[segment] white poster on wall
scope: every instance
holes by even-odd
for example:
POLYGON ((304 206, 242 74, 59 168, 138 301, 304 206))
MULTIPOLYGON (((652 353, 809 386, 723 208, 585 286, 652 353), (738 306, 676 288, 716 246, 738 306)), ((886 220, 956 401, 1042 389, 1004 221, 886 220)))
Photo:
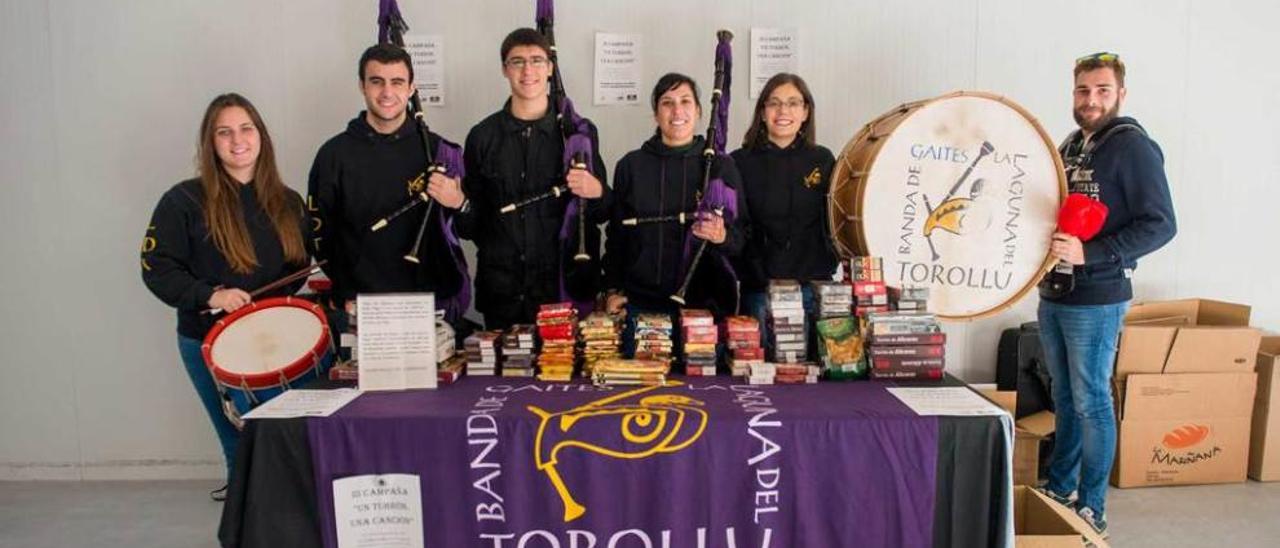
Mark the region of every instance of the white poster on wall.
POLYGON ((632 105, 639 104, 640 94, 641 57, 640 50, 642 36, 638 34, 596 33, 593 96, 593 104, 598 106, 607 105, 632 105))
POLYGON ((768 79, 780 72, 796 73, 798 69, 798 33, 793 29, 751 28, 751 81, 749 98, 756 99, 768 79))
POLYGON ((419 476, 415 474, 354 475, 332 481, 338 548, 421 548, 425 546, 424 539, 421 489, 419 476))
POLYGON ((361 391, 378 390, 397 390, 437 387, 437 372, 436 329, 434 315, 434 295, 430 293, 407 293, 403 294, 361 294, 357 296, 357 320, 358 386, 361 391))
POLYGON ((406 50, 410 55, 413 62, 415 86, 418 90, 419 98, 423 106, 445 106, 444 41, 442 35, 412 34, 406 34, 404 37, 406 50))

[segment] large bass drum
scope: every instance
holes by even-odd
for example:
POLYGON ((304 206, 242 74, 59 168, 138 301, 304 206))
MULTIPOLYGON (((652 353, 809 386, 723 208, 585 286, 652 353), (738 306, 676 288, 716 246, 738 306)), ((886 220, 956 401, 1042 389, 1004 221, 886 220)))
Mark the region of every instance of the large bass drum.
POLYGON ((987 93, 962 91, 901 106, 867 124, 845 147, 836 162, 828 202, 830 228, 836 249, 843 258, 868 255, 882 257, 887 285, 930 288, 929 309, 945 319, 973 319, 1001 311, 1032 290, 1053 263, 1048 250, 1066 188, 1062 159, 1041 125, 1026 110, 1006 98, 987 93))

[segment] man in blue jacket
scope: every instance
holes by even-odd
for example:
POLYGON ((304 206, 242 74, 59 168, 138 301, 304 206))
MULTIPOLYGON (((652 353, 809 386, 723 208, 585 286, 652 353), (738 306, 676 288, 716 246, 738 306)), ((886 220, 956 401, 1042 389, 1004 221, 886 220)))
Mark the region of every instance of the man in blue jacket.
POLYGON ((1061 146, 1070 192, 1085 194, 1104 203, 1110 209, 1102 230, 1087 243, 1064 233, 1054 234, 1050 252, 1057 258, 1074 265, 1075 287, 1064 294, 1042 289, 1039 311, 1040 335, 1051 376, 1056 413, 1056 440, 1044 492, 1062 503, 1075 506, 1077 512, 1101 535, 1106 536, 1105 503, 1106 489, 1115 456, 1117 434, 1110 384, 1119 333, 1132 296, 1131 280, 1139 259, 1170 242, 1177 230, 1161 150, 1134 118, 1118 116, 1126 95, 1124 66, 1117 54, 1103 52, 1078 59, 1074 69, 1073 115, 1079 127, 1061 146))

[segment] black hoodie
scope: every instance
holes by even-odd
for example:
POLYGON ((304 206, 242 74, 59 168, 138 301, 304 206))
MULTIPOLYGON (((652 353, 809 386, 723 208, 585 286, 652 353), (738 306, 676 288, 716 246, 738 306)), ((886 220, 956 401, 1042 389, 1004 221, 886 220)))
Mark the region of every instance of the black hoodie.
POLYGON ((744 148, 733 152, 732 156, 741 176, 752 223, 750 239, 737 263, 744 292, 764 292, 769 279, 796 279, 802 282, 832 278, 837 263, 828 234, 826 200, 834 158, 829 150, 821 146, 806 146, 801 139, 797 139, 788 147, 782 150, 771 142, 750 149, 744 148))
MULTIPOLYGON (((329 260, 324 270, 333 282, 333 297, 339 302, 354 298, 358 293, 425 291, 437 292, 437 299, 452 297, 461 287, 462 280, 451 260, 437 220, 432 221, 423 239, 420 265, 403 259, 413 245, 427 208, 421 206, 395 219, 379 231, 370 231, 373 224, 409 201, 426 187, 426 159, 420 133, 410 118, 392 134, 379 134, 366 121, 364 111, 348 123, 346 131, 328 140, 317 152, 309 177, 309 205, 315 222, 316 258, 329 260)), ((441 205, 434 204, 432 215, 453 214, 441 205)), ((439 136, 433 133, 429 137, 433 152, 438 150, 439 136)))
MULTIPOLYGON (((473 128, 467 136, 465 151, 466 175, 463 186, 471 207, 454 218, 459 236, 474 241, 477 248, 476 305, 490 327, 533 322, 540 304, 558 301, 560 297, 560 267, 562 260, 559 235, 571 192, 506 214, 499 211, 505 205, 540 194, 564 183, 563 140, 555 116, 550 110, 538 121, 523 121, 512 116, 509 100, 502 110, 487 117, 473 128)), ((609 190, 604 163, 600 156, 595 126, 591 126, 590 137, 594 147, 593 172, 604 186, 605 196, 587 201, 588 219, 592 221, 586 225, 588 254, 599 258, 599 223, 608 219, 603 205, 609 190)), ((599 265, 597 261, 594 279, 599 281, 599 265)))
MULTIPOLYGON (((622 220, 631 217, 651 217, 695 211, 703 173, 703 137, 698 137, 690 145, 676 149, 668 147, 656 135, 618 161, 614 174, 614 184, 610 199, 611 220, 607 230, 605 265, 607 288, 623 291, 631 303, 643 308, 666 309, 671 307, 669 297, 680 285, 679 273, 684 268, 683 245, 690 226, 671 222, 642 224, 630 227, 622 225, 622 220)), ((710 244, 702 265, 713 260, 712 253, 734 258, 741 252, 748 237, 748 214, 740 178, 731 156, 718 156, 711 177, 720 176, 728 186, 737 190, 738 218, 726 228, 726 240, 721 244, 710 244)), ((731 284, 726 278, 721 284, 731 284)))
MULTIPOLYGON (((1075 287, 1073 291, 1052 301, 1062 304, 1079 305, 1114 304, 1132 299, 1131 277, 1138 259, 1158 249, 1171 240, 1176 233, 1176 224, 1169 187, 1164 170, 1162 151, 1133 118, 1120 117, 1111 121, 1091 138, 1100 144, 1079 167, 1067 169, 1069 192, 1087 194, 1103 202, 1110 209, 1101 232, 1084 244, 1085 265, 1075 267, 1075 287), (1096 140, 1109 133, 1102 141, 1096 140)), ((1064 142, 1063 155, 1068 167, 1082 154, 1083 135, 1077 130, 1064 142)))
MULTIPOLYGON (((153 294, 177 310, 179 335, 202 340, 219 316, 200 314, 217 287, 242 289, 247 292, 266 285, 305 266, 285 263, 283 249, 270 219, 259 205, 253 183, 240 185, 240 206, 259 267, 246 275, 234 272, 213 242, 204 218, 204 193, 199 179, 190 179, 174 186, 163 195, 155 209, 143 243, 141 262, 143 281, 153 294)), ((301 196, 290 189, 287 195, 297 203, 298 221, 305 241, 310 235, 301 196)), ((306 282, 300 281, 257 298, 291 295, 306 282)))

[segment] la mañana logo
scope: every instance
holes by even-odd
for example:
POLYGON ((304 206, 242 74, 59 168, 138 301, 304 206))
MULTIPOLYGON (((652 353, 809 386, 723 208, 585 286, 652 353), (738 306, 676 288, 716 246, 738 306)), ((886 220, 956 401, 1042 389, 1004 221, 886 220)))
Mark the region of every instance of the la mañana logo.
POLYGON ((1152 464, 1183 466, 1195 464, 1216 457, 1222 453, 1221 447, 1214 445, 1209 448, 1195 448, 1206 441, 1212 429, 1204 425, 1187 424, 1176 428, 1168 432, 1163 436, 1161 444, 1152 448, 1152 464))

